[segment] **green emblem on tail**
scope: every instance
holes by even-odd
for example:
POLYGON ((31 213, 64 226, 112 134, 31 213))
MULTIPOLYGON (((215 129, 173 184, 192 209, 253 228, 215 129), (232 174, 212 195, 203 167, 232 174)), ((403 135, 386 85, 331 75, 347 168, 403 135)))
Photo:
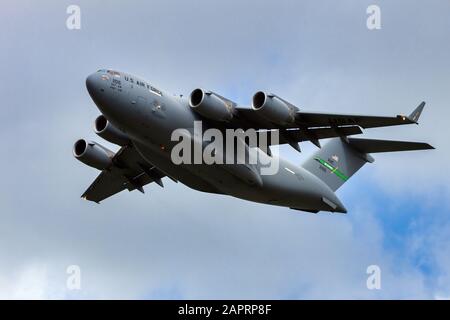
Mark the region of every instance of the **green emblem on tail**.
POLYGON ((344 181, 347 181, 349 177, 348 177, 343 173, 336 167, 335 167, 328 162, 318 157, 315 157, 317 158, 313 158, 326 168, 332 173, 333 173, 337 176, 344 181))

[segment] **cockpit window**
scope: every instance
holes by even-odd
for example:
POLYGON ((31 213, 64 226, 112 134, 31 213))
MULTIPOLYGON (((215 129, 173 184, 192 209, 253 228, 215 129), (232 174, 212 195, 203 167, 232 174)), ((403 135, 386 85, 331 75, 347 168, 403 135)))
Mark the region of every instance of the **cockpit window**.
POLYGON ((108 70, 107 73, 117 78, 120 78, 120 73, 116 71, 110 70, 108 70))
POLYGON ((114 77, 118 78, 122 77, 121 76, 120 72, 112 70, 101 69, 96 72, 101 73, 106 73, 114 77))

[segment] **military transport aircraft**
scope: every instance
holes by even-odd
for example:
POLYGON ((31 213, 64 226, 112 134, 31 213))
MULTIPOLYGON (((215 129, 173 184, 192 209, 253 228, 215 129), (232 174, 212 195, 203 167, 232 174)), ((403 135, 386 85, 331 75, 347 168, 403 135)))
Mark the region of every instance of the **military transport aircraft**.
MULTIPOLYGON (((214 92, 196 88, 187 98, 169 94, 137 76, 111 70, 100 70, 88 76, 86 82, 87 90, 101 113, 94 123, 95 131, 102 138, 121 147, 117 154, 97 143, 81 139, 75 142, 73 149, 74 156, 85 164, 100 170, 100 174, 84 193, 83 198, 97 203, 125 189, 144 191, 143 186, 153 182, 163 187, 162 179, 166 177, 200 191, 228 195, 251 201, 315 213, 322 211, 347 213, 346 209, 334 192, 367 162, 374 162, 371 153, 398 151, 433 149, 428 143, 362 139, 348 137, 362 133, 362 129, 409 124, 417 124, 425 103, 421 103, 409 116, 399 115, 393 117, 306 112, 276 95, 260 91, 253 95, 251 108, 242 107, 214 92), (200 121, 204 129, 213 129, 219 133, 231 129, 244 131, 253 130, 259 135, 266 133, 278 133, 278 139, 270 137, 267 147, 251 144, 244 138, 236 138, 244 147, 246 155, 255 150, 259 160, 252 162, 221 163, 191 162, 174 163, 173 152, 179 142, 173 139, 174 132, 181 129, 184 134, 193 132, 195 123, 200 121), (280 144, 288 144, 300 152, 299 144, 303 141, 310 141, 319 149, 299 167, 279 157, 271 149, 280 144), (263 165, 277 162, 277 170, 268 174, 262 174, 263 165), (331 139, 321 147, 320 139, 331 139)), ((224 158, 237 150, 216 148, 210 154, 224 158)), ((197 142, 195 133, 190 138, 193 144, 200 143, 202 152, 205 148, 205 141, 197 142)), ((182 150, 181 155, 188 151, 182 150)))

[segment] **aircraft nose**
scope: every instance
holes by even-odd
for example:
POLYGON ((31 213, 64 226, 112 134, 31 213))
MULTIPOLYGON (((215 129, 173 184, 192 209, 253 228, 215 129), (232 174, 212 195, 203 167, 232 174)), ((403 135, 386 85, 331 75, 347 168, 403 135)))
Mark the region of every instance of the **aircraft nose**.
POLYGON ((112 79, 108 71, 106 70, 100 70, 96 72, 89 75, 86 79, 86 87, 89 94, 91 98, 95 104, 102 114, 106 115, 111 118, 117 117, 121 116, 123 112, 120 106, 120 102, 117 101, 117 97, 114 94, 110 88, 112 79))
POLYGON ((94 73, 90 75, 89 75, 86 80, 86 87, 91 97, 95 100, 96 96, 100 93, 99 82, 98 74, 94 73))
POLYGON ((109 78, 108 75, 100 72, 96 72, 88 76, 86 80, 86 87, 89 94, 99 109, 104 108, 107 103, 108 97, 105 92, 106 86, 107 88, 109 78))

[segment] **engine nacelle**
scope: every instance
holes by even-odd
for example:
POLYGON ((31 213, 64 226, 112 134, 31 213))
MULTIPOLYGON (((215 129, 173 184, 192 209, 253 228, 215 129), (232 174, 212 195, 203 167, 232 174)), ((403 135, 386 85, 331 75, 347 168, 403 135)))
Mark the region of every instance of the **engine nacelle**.
POLYGON ((115 153, 97 143, 81 139, 76 141, 73 148, 73 153, 75 158, 80 161, 89 166, 93 167, 97 169, 102 170, 109 168, 112 164, 112 158, 115 153))
POLYGON ((196 112, 205 117, 217 121, 229 121, 233 118, 234 110, 234 104, 230 101, 212 92, 206 91, 199 88, 192 91, 190 95, 189 102, 190 107, 196 112))
POLYGON ((114 126, 102 115, 96 118, 94 125, 95 133, 104 139, 112 143, 122 146, 128 145, 130 141, 127 135, 120 130, 114 126))
POLYGON ((275 95, 265 93, 265 92, 260 91, 255 93, 252 100, 252 108, 257 111, 267 120, 271 121, 270 122, 282 125, 292 124, 295 120, 295 114, 299 109, 291 105, 275 95))

